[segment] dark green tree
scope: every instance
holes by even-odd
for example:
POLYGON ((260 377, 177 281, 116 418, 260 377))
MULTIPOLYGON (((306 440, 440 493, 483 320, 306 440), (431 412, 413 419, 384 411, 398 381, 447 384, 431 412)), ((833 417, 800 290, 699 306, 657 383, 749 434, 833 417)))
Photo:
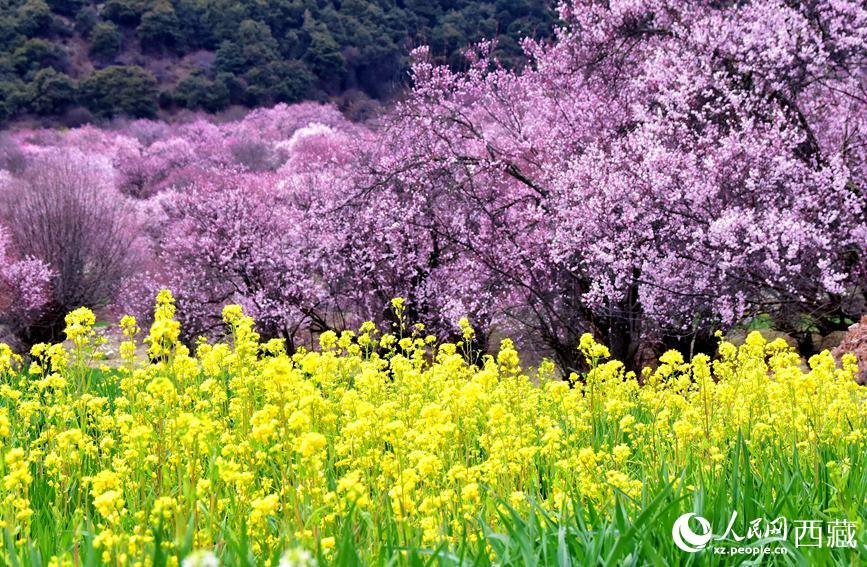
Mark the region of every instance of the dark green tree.
POLYGON ((183 36, 179 19, 172 5, 166 1, 160 1, 144 14, 137 29, 137 33, 141 43, 143 51, 162 53, 166 51, 180 51, 183 47, 183 36))
POLYGON ((122 114, 140 118, 150 118, 156 116, 158 95, 157 82, 151 73, 137 66, 111 66, 95 72, 82 81, 80 88, 82 102, 95 114, 106 117, 122 114))
POLYGON ((38 114, 46 116, 61 114, 74 105, 76 94, 76 85, 70 77, 51 68, 47 68, 37 72, 32 80, 27 86, 28 109, 38 114))
POLYGON ((241 2, 234 0, 209 0, 201 14, 201 26, 208 31, 210 44, 205 46, 214 49, 226 40, 236 41, 240 22, 250 19, 248 6, 253 3, 241 2))
POLYGON ((108 0, 104 5, 102 11, 103 16, 115 23, 119 25, 132 26, 137 26, 140 21, 143 14, 149 8, 150 0, 108 0))
POLYGON ((87 5, 87 0, 47 0, 47 4, 53 12, 69 17, 73 17, 87 5))
POLYGON ((12 62, 19 76, 28 81, 39 70, 49 67, 59 71, 65 71, 67 66, 67 58, 63 49, 56 44, 42 39, 29 39, 12 53, 12 62))
POLYGON ((243 21, 238 27, 236 39, 223 41, 216 53, 215 65, 218 71, 236 74, 240 75, 258 68, 262 69, 271 63, 281 59, 279 47, 266 24, 249 19, 243 21))
POLYGON ((273 91, 274 101, 289 103, 298 102, 314 96, 316 78, 303 62, 295 60, 279 61, 272 64, 273 71, 279 80, 273 91))
POLYGON ((241 47, 245 64, 250 67, 262 66, 281 58, 278 44, 273 37, 267 24, 249 19, 242 22, 238 28, 237 42, 241 47))
POLYGON ((86 7, 86 8, 79 10, 75 16, 74 27, 75 31, 82 36, 86 37, 90 35, 93 29, 99 21, 98 15, 95 9, 91 7, 86 7))
POLYGON ((16 13, 18 31, 22 34, 28 37, 35 37, 47 34, 52 28, 52 15, 51 10, 47 3, 43 0, 28 0, 20 5, 16 13))
MULTIPOLYGON (((149 68, 149 57, 160 57, 161 94, 154 98, 162 108, 184 107, 219 110, 229 104, 264 105, 280 101, 331 98, 338 100, 390 99, 408 84, 409 49, 419 45, 431 45, 434 60, 459 68, 466 66, 463 50, 480 39, 497 37, 496 57, 507 67, 519 67, 525 59, 519 40, 524 36, 542 37, 551 33, 555 17, 551 0, 259 0, 0 0, 0 81, 7 83, 4 92, 23 92, 16 100, 26 99, 38 71, 48 68, 78 78, 92 69, 129 61, 149 68), (83 43, 90 60, 79 58, 83 43), (175 85, 167 83, 174 77, 187 77, 175 85), (202 69, 188 77, 187 69, 202 69), (65 53, 77 54, 67 60, 65 53)), ((100 114, 116 112, 112 106, 100 114)), ((27 111, 18 104, 15 113, 27 111)))
POLYGON ((180 106, 191 109, 201 109, 210 112, 217 112, 226 108, 230 103, 230 94, 228 86, 220 80, 213 81, 208 78, 202 72, 198 71, 192 73, 178 83, 173 92, 173 100, 180 106))
POLYGON ((100 22, 94 26, 90 35, 90 45, 89 52, 91 57, 104 62, 108 62, 113 60, 121 50, 122 46, 122 36, 116 25, 110 22, 100 22))
POLYGON ((229 97, 230 104, 240 104, 242 101, 245 87, 243 81, 234 74, 232 73, 221 72, 216 74, 215 83, 226 89, 229 97))
POLYGON ((185 50, 207 49, 212 51, 217 48, 214 31, 208 27, 204 20, 208 5, 198 0, 175 0, 173 4, 175 12, 180 23, 181 41, 185 50))
POLYGON ((18 45, 24 40, 24 36, 19 32, 17 20, 11 15, 0 12, 0 48, 5 56, 14 46, 18 45))
POLYGON ((255 106, 271 104, 278 102, 292 103, 300 101, 310 97, 314 90, 316 78, 301 61, 275 61, 267 65, 255 67, 249 70, 244 77, 247 87, 244 93, 244 103, 249 106, 255 106))
POLYGON ((305 16, 303 28, 309 38, 309 44, 302 59, 307 65, 320 79, 334 87, 339 86, 343 77, 345 69, 345 60, 341 52, 340 46, 334 38, 326 25, 318 21, 308 12, 305 16))
POLYGON ((26 85, 21 81, 16 79, 8 81, 0 81, 0 122, 12 119, 27 102, 26 85))
POLYGON ((236 74, 243 73, 247 65, 243 50, 239 44, 233 41, 226 40, 221 43, 219 48, 216 52, 215 61, 215 67, 221 72, 236 74))

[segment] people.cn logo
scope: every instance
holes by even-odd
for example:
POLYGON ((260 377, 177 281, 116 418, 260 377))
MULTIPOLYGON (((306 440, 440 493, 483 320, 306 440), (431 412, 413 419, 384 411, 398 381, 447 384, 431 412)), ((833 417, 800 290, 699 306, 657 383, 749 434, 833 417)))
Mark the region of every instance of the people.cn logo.
POLYGON ((672 529, 672 535, 675 545, 682 550, 690 553, 694 553, 703 550, 712 537, 710 521, 694 513, 687 513, 680 516, 674 523, 672 529), (695 518, 699 525, 702 533, 697 533, 693 531, 689 524, 690 519, 695 518))

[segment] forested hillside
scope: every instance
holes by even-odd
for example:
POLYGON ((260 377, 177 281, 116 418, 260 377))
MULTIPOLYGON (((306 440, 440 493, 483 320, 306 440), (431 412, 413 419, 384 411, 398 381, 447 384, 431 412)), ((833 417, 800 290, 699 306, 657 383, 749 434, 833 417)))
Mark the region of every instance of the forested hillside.
POLYGON ((438 0, 13 0, 0 0, 0 121, 29 116, 58 118, 71 125, 92 119, 116 116, 153 117, 159 112, 186 108, 217 112, 235 104, 250 107, 303 100, 336 99, 348 112, 363 115, 371 106, 370 99, 387 99, 404 87, 410 49, 427 44, 438 59, 460 68, 464 47, 483 38, 497 38, 499 55, 508 66, 521 61, 520 37, 549 35, 555 15, 547 0, 490 0, 485 2, 438 0))

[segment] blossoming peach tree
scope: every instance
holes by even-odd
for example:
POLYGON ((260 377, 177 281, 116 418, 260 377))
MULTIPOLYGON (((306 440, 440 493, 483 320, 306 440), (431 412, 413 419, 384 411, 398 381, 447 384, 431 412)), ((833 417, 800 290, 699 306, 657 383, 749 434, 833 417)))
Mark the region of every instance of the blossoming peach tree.
POLYGON ((533 330, 569 367, 576 338, 588 329, 604 337, 621 359, 632 360, 642 341, 702 345, 714 330, 763 311, 777 315, 779 325, 798 331, 795 314, 811 313, 811 321, 826 330, 842 324, 848 307, 864 290, 866 240, 864 167, 867 115, 864 66, 867 54, 867 14, 862 3, 842 1, 714 3, 666 0, 607 3, 577 1, 560 4, 562 26, 553 44, 524 42, 529 62, 522 71, 505 70, 489 56, 490 45, 479 46, 472 68, 460 73, 430 63, 426 49, 417 51, 412 95, 393 113, 379 157, 375 189, 365 197, 376 202, 379 193, 411 206, 421 200, 428 208, 419 220, 429 238, 457 251, 455 260, 475 268, 455 270, 506 283, 504 291, 513 319, 533 330))
POLYGON ((0 226, 0 325, 5 326, 6 330, 0 329, 0 337, 8 341, 12 339, 5 334, 21 332, 34 322, 49 299, 49 290, 52 273, 47 264, 35 258, 17 258, 13 256, 6 231, 0 226))

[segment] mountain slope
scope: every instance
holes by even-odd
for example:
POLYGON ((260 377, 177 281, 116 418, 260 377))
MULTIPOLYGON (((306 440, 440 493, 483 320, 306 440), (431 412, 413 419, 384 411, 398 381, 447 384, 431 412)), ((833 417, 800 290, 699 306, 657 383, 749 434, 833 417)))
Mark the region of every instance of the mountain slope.
POLYGON ((232 105, 257 106, 304 100, 338 99, 350 113, 364 114, 371 100, 389 99, 405 85, 409 51, 417 45, 428 44, 437 58, 459 68, 464 47, 483 38, 497 38, 498 54, 507 66, 521 63, 520 38, 550 35, 555 16, 547 0, 488 0, 483 2, 438 0, 109 0, 101 3, 87 0, 0 0, 0 121, 30 116, 61 118, 68 123, 119 115, 146 117, 183 108, 217 112, 232 105))

